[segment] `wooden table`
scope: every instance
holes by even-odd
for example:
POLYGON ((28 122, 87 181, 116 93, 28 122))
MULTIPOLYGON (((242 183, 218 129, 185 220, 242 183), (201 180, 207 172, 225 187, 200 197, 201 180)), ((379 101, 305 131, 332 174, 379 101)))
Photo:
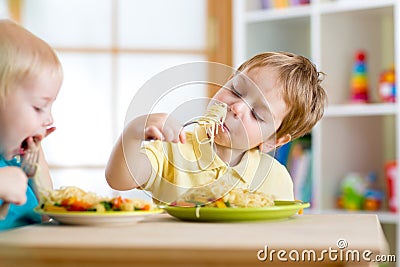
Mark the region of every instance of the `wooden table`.
POLYGON ((149 217, 144 221, 128 226, 74 226, 45 224, 28 226, 0 233, 0 267, 11 266, 22 267, 37 266, 44 267, 85 266, 89 267, 114 266, 222 266, 282 266, 285 262, 278 259, 278 254, 290 264, 294 266, 374 266, 374 264, 362 260, 358 262, 346 262, 329 258, 328 251, 336 250, 339 257, 339 251, 345 251, 338 248, 337 242, 341 239, 348 243, 347 250, 359 250, 361 257, 363 251, 370 250, 373 254, 370 258, 388 253, 387 244, 376 215, 347 214, 343 215, 302 215, 279 221, 235 223, 206 223, 182 222, 163 213, 149 217), (299 255, 312 255, 312 250, 319 259, 323 250, 327 250, 322 259, 301 261, 291 261, 289 255, 296 258, 296 250, 299 255), (265 250, 272 257, 262 261, 265 256, 265 250))

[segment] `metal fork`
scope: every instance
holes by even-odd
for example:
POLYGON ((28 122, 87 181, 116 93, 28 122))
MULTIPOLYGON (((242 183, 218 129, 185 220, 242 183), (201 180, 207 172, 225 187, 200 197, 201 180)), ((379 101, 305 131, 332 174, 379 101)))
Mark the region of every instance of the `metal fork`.
POLYGON ((22 170, 23 170, 28 177, 34 177, 36 173, 37 169, 37 165, 39 157, 39 148, 34 148, 36 149, 31 149, 27 150, 23 157, 21 165, 22 170))
MULTIPOLYGON (((22 159, 21 167, 22 169, 28 177, 33 177, 34 179, 34 188, 35 194, 39 195, 38 194, 38 182, 35 178, 38 167, 39 152, 39 148, 34 148, 36 149, 30 149, 25 152, 22 159)), ((10 204, 9 202, 3 202, 3 203, 0 207, 0 220, 1 220, 5 219, 7 215, 9 210, 10 204)))

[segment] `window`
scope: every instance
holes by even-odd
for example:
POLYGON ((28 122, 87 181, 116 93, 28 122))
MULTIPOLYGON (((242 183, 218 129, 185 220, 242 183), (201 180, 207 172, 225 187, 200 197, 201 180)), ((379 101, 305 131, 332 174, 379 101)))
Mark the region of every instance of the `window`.
MULTIPOLYGON (((62 63, 64 71, 64 82, 57 100, 54 104, 53 113, 57 131, 49 136, 43 144, 50 167, 55 188, 65 185, 74 185, 104 194, 113 194, 104 180, 104 169, 113 145, 124 127, 125 114, 132 98, 142 85, 154 75, 168 68, 181 64, 196 61, 205 61, 218 55, 218 51, 208 48, 208 41, 210 7, 214 7, 212 13, 215 17, 215 4, 207 0, 153 0, 147 1, 131 0, 8 0, 10 14, 29 30, 49 43, 57 52, 62 63)), ((185 101, 185 98, 198 98, 207 96, 207 84, 171 95, 161 101, 155 111, 171 112, 177 101, 185 101)), ((225 52, 231 50, 224 47, 217 47, 225 52)), ((225 13, 231 12, 221 6, 225 13)))

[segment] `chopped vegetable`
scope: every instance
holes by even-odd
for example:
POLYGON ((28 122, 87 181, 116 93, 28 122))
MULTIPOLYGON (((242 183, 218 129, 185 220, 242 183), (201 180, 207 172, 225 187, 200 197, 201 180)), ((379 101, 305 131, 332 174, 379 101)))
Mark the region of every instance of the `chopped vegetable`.
POLYGON ((153 208, 152 203, 139 199, 134 199, 124 198, 121 196, 110 198, 99 197, 94 193, 88 192, 76 187, 67 187, 56 190, 49 191, 47 195, 42 195, 41 203, 39 205, 42 210, 49 211, 93 211, 97 212, 120 211, 150 210, 153 208))
POLYGON ((215 202, 216 206, 216 207, 221 208, 227 208, 227 207, 223 200, 221 199, 219 199, 215 202))

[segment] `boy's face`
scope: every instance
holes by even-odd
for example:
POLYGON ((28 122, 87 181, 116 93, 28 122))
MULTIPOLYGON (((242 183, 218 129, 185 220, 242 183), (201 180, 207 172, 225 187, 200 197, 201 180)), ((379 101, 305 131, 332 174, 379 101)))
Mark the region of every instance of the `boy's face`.
POLYGON ((279 127, 286 113, 287 107, 281 95, 281 89, 277 82, 277 74, 271 68, 265 67, 256 67, 234 77, 222 88, 215 94, 214 99, 227 104, 228 108, 224 131, 219 131, 214 141, 219 145, 241 150, 247 150, 257 147, 262 143, 268 142, 271 146, 275 146, 275 136, 274 134, 279 127))
POLYGON ((53 123, 51 111, 52 105, 58 94, 61 84, 61 79, 53 77, 44 73, 33 78, 27 79, 19 84, 9 92, 0 108, 0 153, 4 158, 8 160, 12 159, 15 155, 19 154, 23 141, 30 137, 45 137, 46 131, 53 123))

